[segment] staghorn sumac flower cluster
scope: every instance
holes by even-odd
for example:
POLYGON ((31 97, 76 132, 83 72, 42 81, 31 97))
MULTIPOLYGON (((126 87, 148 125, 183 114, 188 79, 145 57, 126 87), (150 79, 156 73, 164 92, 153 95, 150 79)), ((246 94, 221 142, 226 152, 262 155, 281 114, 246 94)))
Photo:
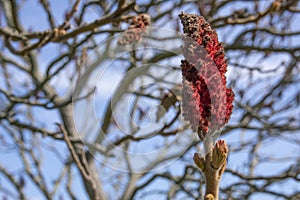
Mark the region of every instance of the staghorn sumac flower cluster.
POLYGON ((149 15, 145 14, 140 14, 136 16, 135 16, 131 19, 131 23, 129 27, 128 28, 119 39, 118 42, 119 45, 126 45, 131 44, 140 40, 141 40, 142 36, 146 31, 146 27, 150 25, 151 21, 151 19, 149 15))
POLYGON ((234 94, 232 90, 226 87, 226 78, 225 74, 227 70, 227 64, 224 51, 222 44, 218 41, 218 37, 216 31, 212 29, 208 22, 203 17, 193 14, 181 13, 179 16, 183 25, 184 36, 182 49, 185 60, 182 60, 181 64, 183 79, 183 98, 182 106, 184 119, 190 123, 192 129, 197 132, 202 141, 207 133, 214 133, 220 129, 229 121, 233 107, 234 94))

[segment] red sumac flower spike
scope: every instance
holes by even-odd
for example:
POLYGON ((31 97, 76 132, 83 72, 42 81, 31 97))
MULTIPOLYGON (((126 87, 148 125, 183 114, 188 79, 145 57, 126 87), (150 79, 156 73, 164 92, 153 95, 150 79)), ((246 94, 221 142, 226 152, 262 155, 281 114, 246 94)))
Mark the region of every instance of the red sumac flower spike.
POLYGON ((203 139, 208 132, 212 133, 220 129, 229 121, 233 107, 234 94, 232 90, 226 87, 226 78, 225 74, 227 70, 227 63, 225 59, 225 55, 222 43, 218 41, 218 37, 216 31, 212 29, 208 22, 202 17, 195 14, 191 14, 181 13, 179 16, 183 25, 183 29, 184 33, 182 50, 185 58, 181 63, 183 79, 183 101, 182 105, 184 117, 190 124, 193 130, 202 134, 201 139, 203 139))

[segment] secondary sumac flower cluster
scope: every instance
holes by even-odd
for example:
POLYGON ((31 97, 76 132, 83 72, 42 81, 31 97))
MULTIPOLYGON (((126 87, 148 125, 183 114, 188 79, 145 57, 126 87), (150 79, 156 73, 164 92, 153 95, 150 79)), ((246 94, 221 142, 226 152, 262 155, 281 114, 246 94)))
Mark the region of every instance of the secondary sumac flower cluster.
POLYGON ((182 105, 184 118, 189 122, 193 130, 198 132, 199 137, 203 140, 207 133, 213 133, 221 128, 229 121, 233 107, 234 94, 232 90, 226 87, 226 78, 225 74, 227 70, 227 64, 224 51, 222 44, 218 41, 218 37, 216 31, 212 29, 208 22, 203 17, 193 14, 189 14, 181 13, 179 16, 183 25, 183 29, 184 33, 182 50, 185 58, 181 63, 183 79, 183 100, 182 105))
POLYGON ((145 14, 140 14, 136 16, 135 16, 131 19, 131 23, 129 27, 128 28, 119 39, 118 42, 119 45, 126 45, 131 44, 135 42, 138 42, 142 37, 142 36, 146 31, 146 27, 150 25, 151 21, 151 19, 149 15, 145 14))

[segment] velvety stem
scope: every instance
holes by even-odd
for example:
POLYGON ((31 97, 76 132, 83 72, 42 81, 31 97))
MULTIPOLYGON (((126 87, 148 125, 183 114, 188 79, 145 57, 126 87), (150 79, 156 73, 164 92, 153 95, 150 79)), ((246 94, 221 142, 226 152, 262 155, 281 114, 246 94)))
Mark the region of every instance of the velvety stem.
POLYGON ((206 160, 205 165, 204 173, 206 180, 206 187, 205 200, 211 200, 209 199, 218 200, 218 196, 219 186, 220 181, 219 170, 218 169, 214 169, 211 164, 212 153, 208 153, 205 160, 206 160))
POLYGON ((201 154, 197 153, 195 153, 194 158, 195 164, 201 169, 205 176, 206 182, 206 187, 205 200, 218 200, 219 185, 220 183, 221 177, 226 167, 226 159, 228 155, 228 149, 226 144, 224 140, 220 140, 213 146, 212 138, 206 137, 204 141, 205 151, 206 149, 206 156, 201 158, 201 154))

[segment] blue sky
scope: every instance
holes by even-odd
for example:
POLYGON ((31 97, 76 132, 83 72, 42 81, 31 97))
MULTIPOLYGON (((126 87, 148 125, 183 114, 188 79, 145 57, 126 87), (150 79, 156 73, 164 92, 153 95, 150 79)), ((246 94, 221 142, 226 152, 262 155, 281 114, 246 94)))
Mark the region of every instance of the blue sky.
MULTIPOLYGON (((49 28, 47 21, 47 16, 43 14, 41 6, 37 6, 37 1, 24 1, 20 16, 21 20, 28 31, 45 30, 49 28)), ((98 102, 107 102, 110 96, 113 92, 116 84, 112 85, 113 82, 118 83, 124 75, 124 72, 117 62, 109 66, 108 72, 112 74, 100 80, 95 77, 96 82, 90 84, 98 86, 97 95, 94 100, 98 102)), ((275 152, 279 149, 281 149, 279 157, 282 156, 291 155, 300 148, 284 141, 271 141, 269 145, 262 148, 261 151, 265 154, 270 154, 275 152)), ((56 173, 63 167, 57 159, 54 152, 44 149, 44 159, 43 170, 51 177, 56 177, 60 174, 56 173)), ((39 65, 42 72, 45 68, 54 57, 64 50, 56 44, 48 44, 40 53, 39 65)), ((55 129, 53 124, 59 121, 59 117, 57 112, 51 112, 40 109, 34 109, 34 115, 38 121, 43 123, 47 128, 55 129)), ((0 149, 0 159, 2 164, 12 171, 19 171, 19 157, 14 153, 9 153, 0 149)), ((225 137, 226 140, 230 141, 232 149, 239 147, 240 141, 245 141, 253 139, 253 135, 250 130, 243 134, 241 130, 235 130, 225 137)), ((54 0, 50 2, 51 8, 55 13, 55 19, 58 24, 62 23, 66 9, 70 6, 69 1, 54 0)), ((230 155, 228 167, 243 172, 243 163, 247 162, 248 149, 244 149, 246 151, 230 155)), ((260 59, 258 55, 252 58, 250 62, 254 62, 267 69, 271 69, 287 58, 283 56, 279 58, 272 57, 260 63, 260 59)), ((59 77, 51 83, 56 86, 58 93, 63 95, 67 91, 69 84, 65 79, 71 74, 65 73, 59 75, 59 77)), ((280 161, 276 164, 263 164, 257 168, 257 173, 270 174, 282 169, 282 164, 280 161)), ((222 41, 230 41, 231 37, 246 27, 234 28, 234 33, 231 28, 222 29, 218 29, 218 34, 222 41)), ((75 176, 73 188, 78 199, 87 199, 87 197, 82 189, 83 187, 78 176, 75 176)), ((44 199, 40 193, 31 185, 26 185, 26 192, 30 199, 44 199)), ((183 167, 176 160, 173 165, 169 166, 170 171, 174 174, 182 174, 183 167)), ((238 78, 234 68, 229 66, 228 76, 229 81, 238 78)), ((106 104, 95 104, 96 113, 93 113, 99 118, 106 104)), ((97 14, 98 10, 91 10, 89 15, 86 17, 86 21, 90 22, 97 18, 97 14)), ((61 142, 54 144, 60 152, 65 158, 66 146, 61 142)), ((156 188, 158 184, 161 189, 167 188, 168 184, 166 181, 159 180, 150 187, 156 188)), ((261 80, 271 79, 271 82, 276 80, 280 74, 280 69, 277 74, 262 76, 261 80)), ((225 175, 221 183, 225 185, 234 182, 233 176, 225 175)), ((198 13, 197 9, 192 6, 187 6, 183 9, 185 12, 198 13)), ((14 72, 16 79, 24 80, 26 78, 21 72, 14 72)), ((240 113, 233 114, 230 124, 234 124, 239 117, 240 113)), ((171 66, 175 65, 181 57, 177 57, 167 63, 171 66)), ((40 142, 47 144, 54 143, 52 139, 44 139, 40 142)), ((162 25, 170 29, 175 22, 170 21, 170 22, 162 25)), ((174 3, 169 1, 169 5, 165 4, 160 10, 166 9, 174 3)), ((300 183, 290 182, 291 188, 296 188, 300 183)), ((230 12, 230 7, 223 9, 222 15, 230 12)), ((293 44, 300 44, 299 38, 293 38, 293 44)), ((251 99, 258 91, 254 91, 248 94, 251 99)), ((153 195, 146 199, 156 199, 162 197, 153 195)), ((251 199, 262 198, 266 200, 273 198, 260 196, 251 199)), ((244 8, 245 4, 235 4, 236 10, 240 6, 244 8)), ((244 77, 242 70, 239 70, 239 78, 244 77)), ((262 83, 261 87, 267 91, 266 83, 262 83)), ((88 130, 94 129, 95 125, 92 122, 88 130)), ((245 86, 246 80, 241 82, 241 87, 245 86)), ((73 167, 72 173, 77 174, 77 170, 73 167)), ((182 11, 177 9, 172 13, 179 13, 182 11)), ((61 195, 66 196, 61 187, 61 195)), ((2 184, 7 182, 0 177, 2 184)), ((161 22, 157 22, 154 26, 161 25, 161 22)), ((296 88, 289 90, 296 93, 296 88)), ((145 3, 145 1, 137 1, 137 3, 145 3)), ((97 41, 102 41, 100 36, 97 41)), ((109 173, 114 170, 108 169, 109 173)), ((283 104, 285 100, 278 104, 283 104)), ((295 110, 295 114, 300 112, 295 110)), ((112 190, 108 186, 107 190, 112 190)), ((295 18, 294 23, 298 21, 295 18)), ((4 86, 2 82, 0 86, 4 86)), ((76 120, 80 121, 80 117, 76 120)), ((299 136, 299 132, 295 137, 299 136)), ((50 183, 51 180, 46 179, 50 183)), ((146 142, 141 145, 146 145, 146 142)), ((265 6, 267 6, 267 0, 265 6)))

